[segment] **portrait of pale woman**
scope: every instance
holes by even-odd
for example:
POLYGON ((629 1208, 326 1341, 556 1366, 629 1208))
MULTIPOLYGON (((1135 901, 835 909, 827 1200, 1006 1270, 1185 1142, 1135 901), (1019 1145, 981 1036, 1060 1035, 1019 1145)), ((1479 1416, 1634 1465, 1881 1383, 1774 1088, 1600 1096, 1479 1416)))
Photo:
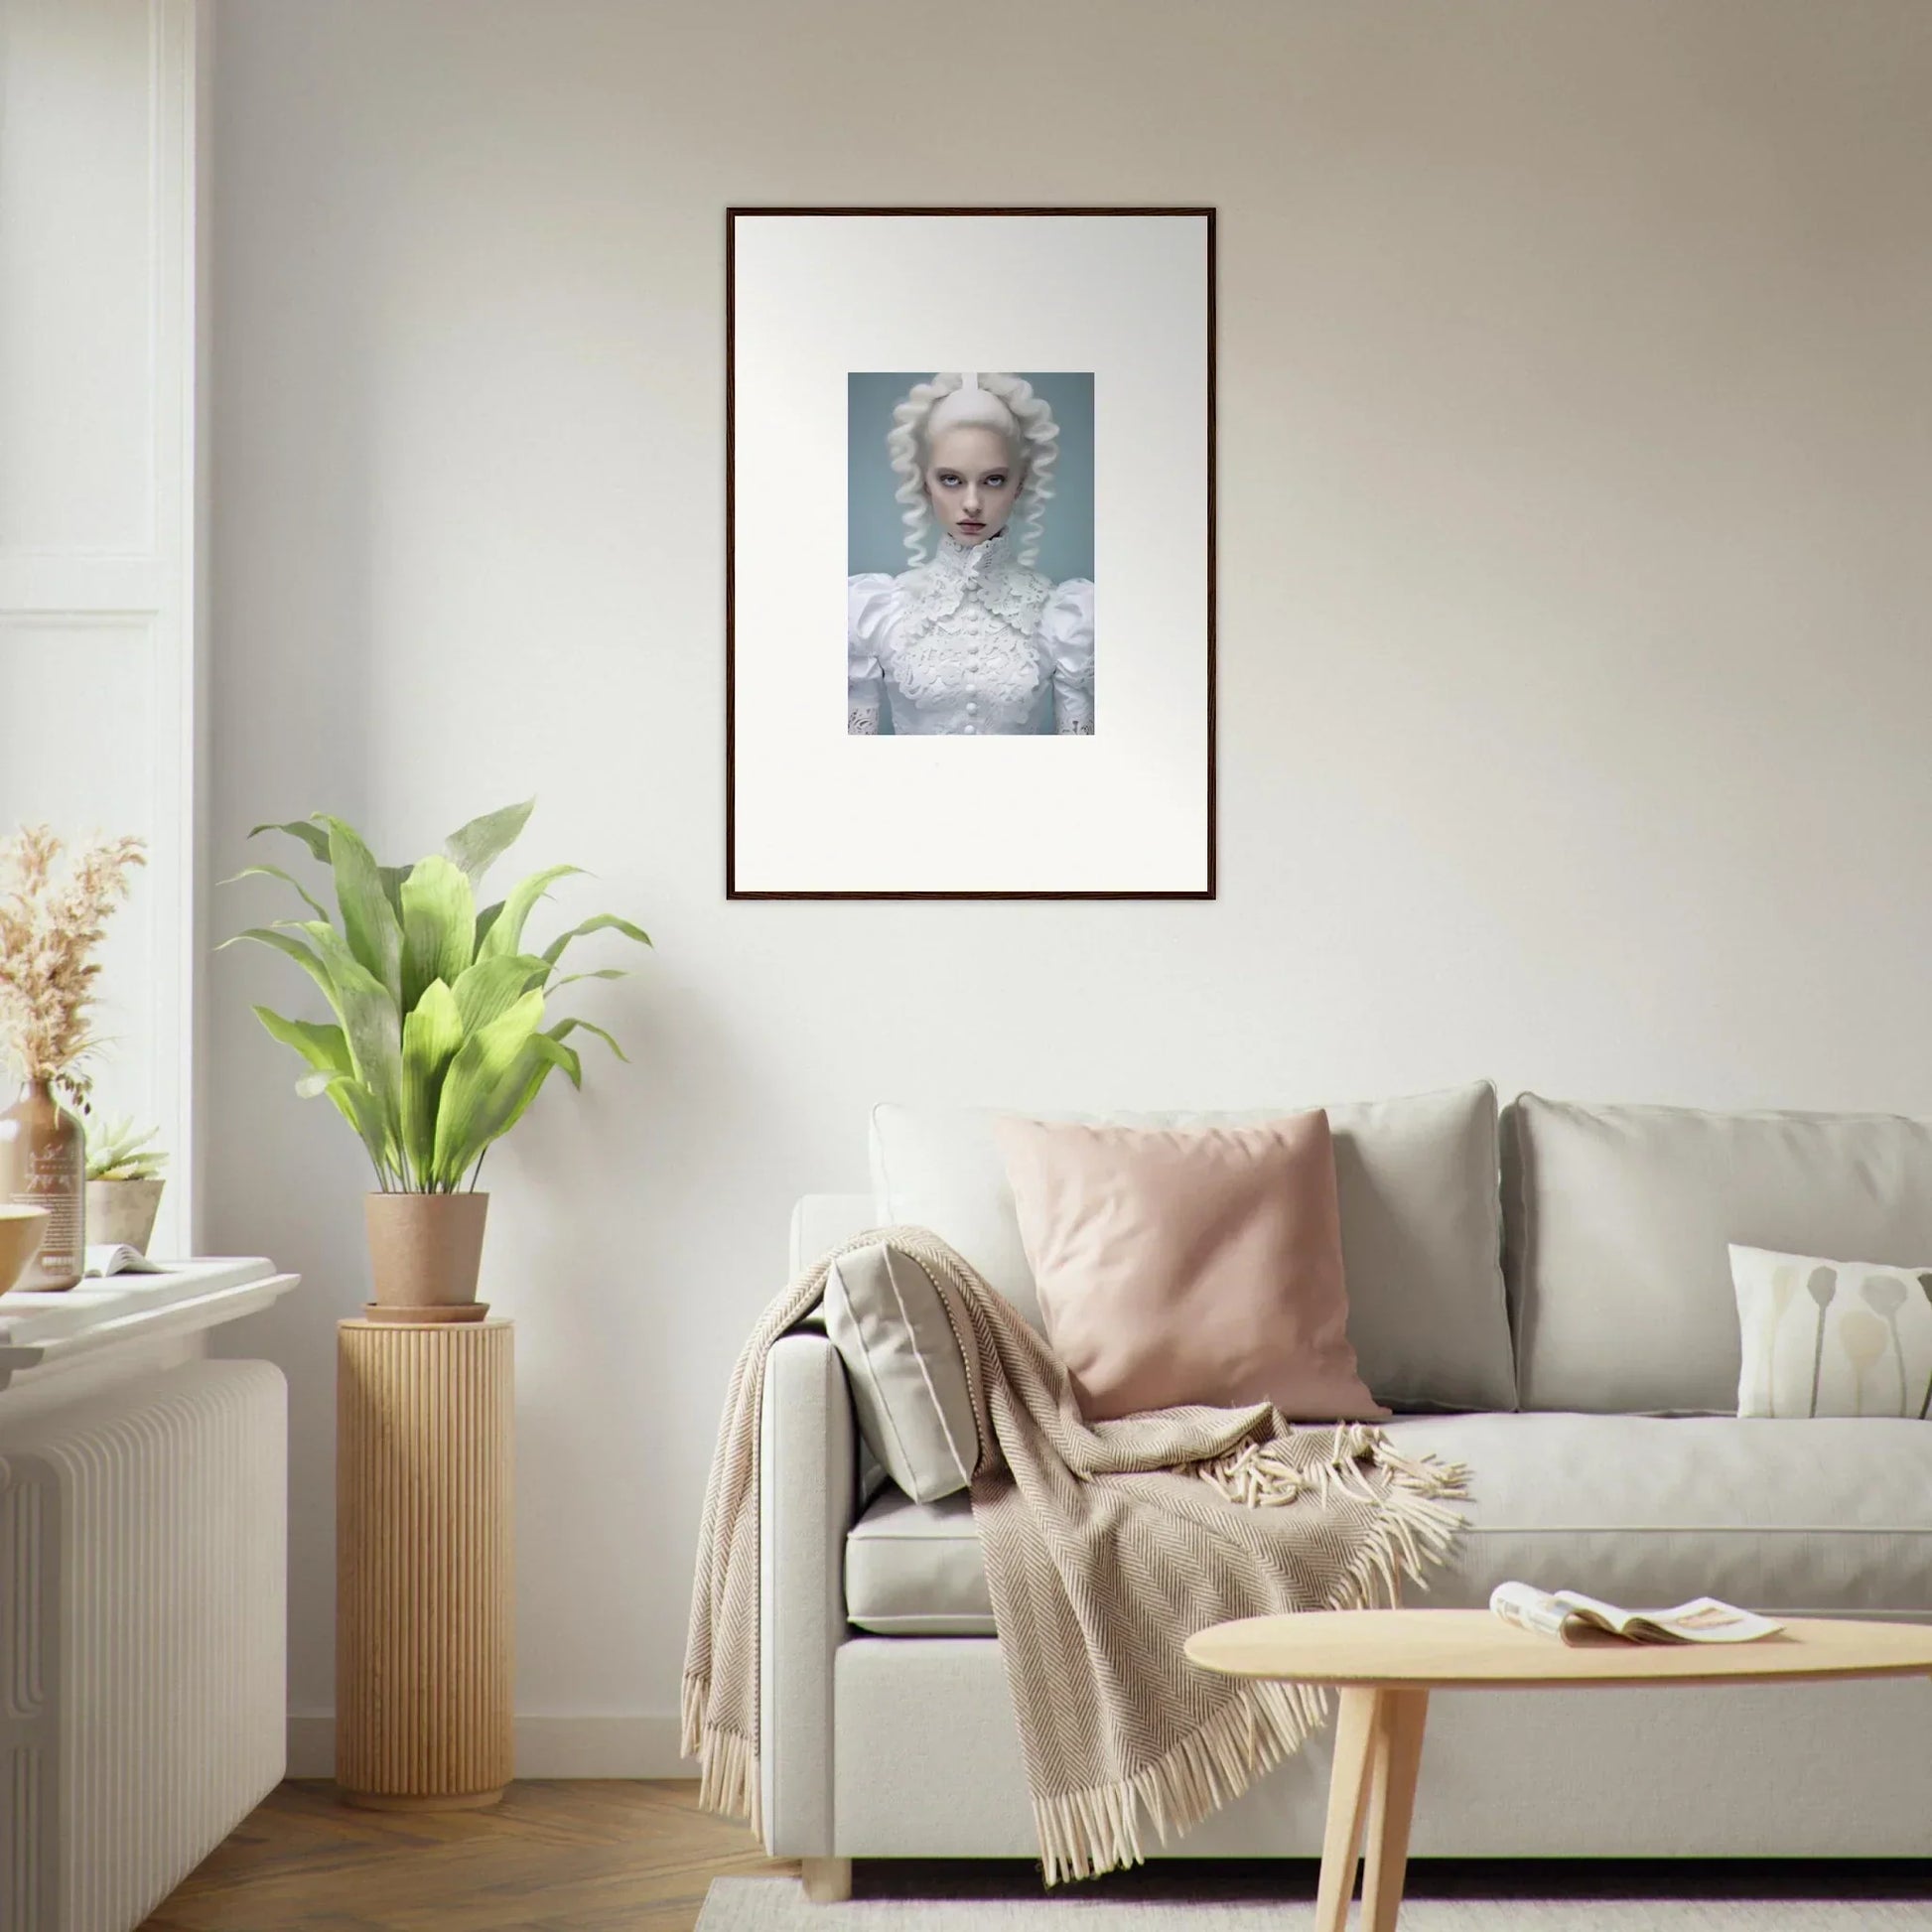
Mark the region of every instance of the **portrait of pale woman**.
POLYGON ((848 733, 855 735, 1091 735, 1094 730, 1094 584, 1090 575, 1068 575, 1056 582, 1039 565, 1060 456, 1061 429, 1048 402, 1018 373, 940 372, 913 384, 895 406, 878 464, 889 470, 906 567, 859 572, 848 577, 848 733))

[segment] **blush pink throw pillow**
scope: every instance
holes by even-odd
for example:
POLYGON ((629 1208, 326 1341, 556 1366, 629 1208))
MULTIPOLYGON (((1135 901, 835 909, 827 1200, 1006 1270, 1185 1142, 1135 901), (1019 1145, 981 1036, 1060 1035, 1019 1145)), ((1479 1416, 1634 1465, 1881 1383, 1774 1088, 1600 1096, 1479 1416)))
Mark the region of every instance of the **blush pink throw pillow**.
POLYGON ((1350 1341, 1331 1138, 1326 1113, 1315 1111, 1249 1127, 1176 1130, 1074 1124, 1003 1116, 995 1124, 1049 1340, 1069 1372, 1082 1413, 1090 1422, 1191 1403, 1234 1408, 1268 1400, 1289 1419, 1327 1422, 1386 1418, 1360 1377, 1350 1341))

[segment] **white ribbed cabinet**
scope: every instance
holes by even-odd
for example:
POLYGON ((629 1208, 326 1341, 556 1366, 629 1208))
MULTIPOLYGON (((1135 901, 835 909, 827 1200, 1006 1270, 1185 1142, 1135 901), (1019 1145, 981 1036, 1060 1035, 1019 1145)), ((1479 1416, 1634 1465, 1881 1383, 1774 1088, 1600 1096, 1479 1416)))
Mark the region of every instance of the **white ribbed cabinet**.
POLYGON ((338 1575, 336 1778, 347 1802, 376 1809, 450 1809, 494 1803, 513 1773, 512 1328, 508 1320, 396 1322, 350 1319, 338 1324, 338 1575))

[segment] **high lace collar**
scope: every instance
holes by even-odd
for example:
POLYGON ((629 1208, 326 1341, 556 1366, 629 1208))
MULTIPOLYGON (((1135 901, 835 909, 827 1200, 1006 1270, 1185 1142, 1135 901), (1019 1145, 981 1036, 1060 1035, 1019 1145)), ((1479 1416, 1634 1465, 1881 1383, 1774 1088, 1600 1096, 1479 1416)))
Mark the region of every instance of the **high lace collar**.
POLYGON ((1018 567, 1009 533, 1004 530, 995 536, 973 545, 963 544, 943 529, 939 534, 937 554, 925 567, 939 583, 963 586, 978 578, 985 578, 1018 567))
POLYGON ((1018 562, 1008 534, 1004 532, 977 545, 964 545, 941 531, 937 555, 902 579, 903 595, 914 619, 927 624, 953 615, 974 604, 1023 628, 1030 626, 1051 586, 1039 572, 1018 562))

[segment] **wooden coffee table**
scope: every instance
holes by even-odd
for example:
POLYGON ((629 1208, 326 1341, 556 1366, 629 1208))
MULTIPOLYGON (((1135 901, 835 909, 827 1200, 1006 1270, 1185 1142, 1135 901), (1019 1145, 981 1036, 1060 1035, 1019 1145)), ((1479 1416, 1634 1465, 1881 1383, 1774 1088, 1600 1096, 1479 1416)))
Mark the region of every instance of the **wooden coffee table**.
POLYGON ((1344 1932, 1366 1812, 1368 1827, 1362 1932, 1394 1932, 1404 1885, 1408 1845, 1430 1692, 1435 1689, 1632 1688, 1932 1675, 1932 1625, 1789 1618, 1781 1635, 1746 1644, 1649 1646, 1615 1640, 1577 1646, 1522 1631, 1487 1610, 1410 1610, 1310 1612, 1214 1625, 1188 1639, 1184 1654, 1198 1666, 1224 1675, 1337 1686, 1339 1710, 1315 1919, 1316 1932, 1344 1932))

